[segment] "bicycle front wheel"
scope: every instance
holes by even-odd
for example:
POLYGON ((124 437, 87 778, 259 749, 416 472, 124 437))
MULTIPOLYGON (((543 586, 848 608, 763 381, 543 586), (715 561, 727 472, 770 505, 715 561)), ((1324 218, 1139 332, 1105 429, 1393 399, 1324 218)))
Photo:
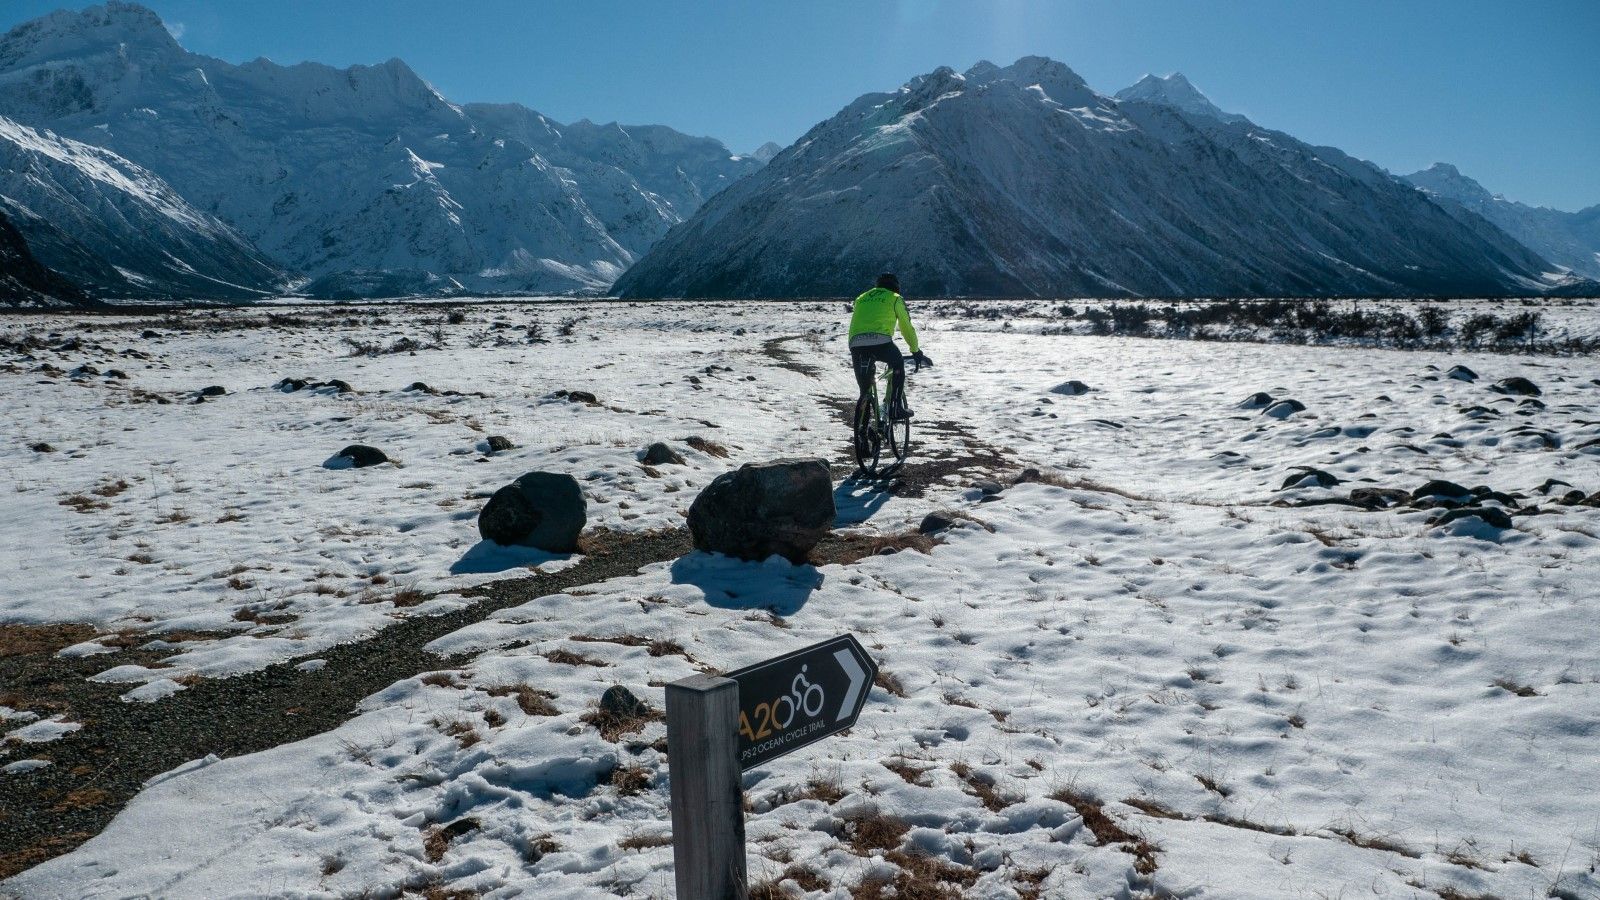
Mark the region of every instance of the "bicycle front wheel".
POLYGON ((911 419, 903 419, 886 423, 885 434, 887 449, 897 463, 903 463, 909 454, 911 419))

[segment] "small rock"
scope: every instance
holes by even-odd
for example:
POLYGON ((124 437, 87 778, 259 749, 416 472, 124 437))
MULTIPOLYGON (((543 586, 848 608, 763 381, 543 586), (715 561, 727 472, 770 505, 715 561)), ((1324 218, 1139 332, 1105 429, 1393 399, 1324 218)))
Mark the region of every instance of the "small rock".
POLYGON ((1363 487, 1352 489, 1350 493, 1350 499, 1358 505, 1370 509, 1379 510, 1410 502, 1411 494, 1403 489, 1363 487))
POLYGON ((599 702, 599 710, 601 714, 618 718, 630 719, 649 715, 650 707, 623 685, 613 685, 604 692, 599 702))
POLYGON ((94 366, 89 364, 84 364, 74 369, 70 373, 71 377, 77 378, 100 375, 100 371, 94 366))
POLYGON ((1552 493, 1554 488, 1558 487, 1572 487, 1571 483, 1561 480, 1547 477, 1546 481, 1534 490, 1544 494, 1548 494, 1552 493))
POLYGON ((199 396, 206 398, 226 395, 228 392, 223 386, 217 385, 213 385, 200 389, 199 396))
POLYGON ((1464 501, 1471 500, 1475 496, 1471 490, 1459 484, 1447 480, 1435 479, 1427 482, 1412 492, 1413 501, 1431 497, 1440 497, 1453 500, 1464 501))
POLYGON ((980 479, 972 483, 971 487, 975 488, 981 491, 984 495, 991 496, 1000 494, 1003 490, 1003 486, 997 481, 989 479, 980 479))
POLYGON ((478 515, 478 527, 482 538, 503 545, 524 545, 554 553, 568 553, 578 550, 578 539, 586 522, 587 504, 577 480, 570 475, 536 471, 527 473, 494 493, 478 515))
POLYGON ((1295 468, 1302 470, 1289 474, 1281 485, 1279 490, 1304 487, 1332 487, 1341 483, 1341 479, 1325 471, 1313 468, 1300 466, 1295 468))
POLYGON ((685 460, 682 456, 664 442, 654 442, 645 449, 640 460, 644 465, 657 466, 669 464, 678 465, 685 465, 685 460))
POLYGON ((1539 396, 1543 393, 1535 383, 1525 377, 1515 376, 1498 381, 1490 389, 1503 394, 1512 394, 1526 396, 1539 396))
POLYGON ((1069 396, 1078 396, 1088 392, 1092 389, 1083 382, 1078 380, 1069 380, 1050 389, 1050 393, 1069 396))
POLYGON ((316 388, 325 387, 329 387, 334 388, 336 392, 341 394, 355 392, 350 384, 340 379, 331 379, 331 380, 311 386, 316 388))
POLYGON ((1582 490, 1571 490, 1562 495, 1557 502, 1563 505, 1577 505, 1583 503, 1587 497, 1582 490))
POLYGON ((1041 472, 1038 468, 1030 467, 1025 468, 1015 476, 1014 483, 1018 484, 1029 483, 1036 483, 1041 481, 1043 476, 1041 472))
POLYGON ((1463 365, 1455 365, 1445 373, 1448 378, 1469 382, 1476 381, 1479 376, 1471 369, 1463 365))
POLYGON ((436 390, 425 383, 421 381, 416 381, 404 388, 405 392, 420 392, 430 394, 437 394, 436 390))
POLYGON ((599 401, 594 394, 586 391, 569 391, 565 393, 565 397, 569 402, 580 403, 584 403, 590 405, 597 405, 599 401))
POLYGON ((160 333, 151 329, 147 329, 141 332, 141 338, 146 339, 151 339, 161 337, 160 333))
POLYGON ((489 453, 495 453, 508 451, 514 449, 515 445, 506 437, 499 435, 492 435, 487 438, 486 442, 489 453))
POLYGON ((390 461, 383 451, 370 446, 357 444, 347 446, 338 453, 338 457, 351 459, 352 468, 363 468, 377 465, 390 461))
POLYGON ((121 370, 117 369, 107 370, 105 374, 106 378, 122 380, 126 380, 129 378, 128 374, 121 370))
POLYGON ((37 453, 50 453, 55 452, 55 448, 46 442, 37 442, 29 445, 29 449, 37 453))
POLYGON ((1261 411, 1261 414, 1280 419, 1285 419, 1292 415, 1306 410, 1305 404, 1293 399, 1284 399, 1272 403, 1261 411))
POLYGON ((308 383, 307 379, 293 378, 285 377, 273 387, 276 389, 286 393, 291 393, 307 387, 308 383))
POLYGON ((1494 528, 1503 529, 1510 529, 1514 527, 1512 520, 1506 512, 1496 507, 1467 506, 1445 511, 1430 523, 1435 526, 1442 526, 1464 518, 1475 517, 1494 528))
POLYGON ((1237 404, 1235 408, 1244 409, 1263 409, 1270 406, 1275 402, 1275 398, 1264 392, 1257 392, 1252 394, 1244 400, 1237 404))
POLYGON ((919 532, 926 535, 933 534, 947 530, 955 525, 956 520, 953 514, 946 511, 934 511, 924 516, 919 525, 919 532))

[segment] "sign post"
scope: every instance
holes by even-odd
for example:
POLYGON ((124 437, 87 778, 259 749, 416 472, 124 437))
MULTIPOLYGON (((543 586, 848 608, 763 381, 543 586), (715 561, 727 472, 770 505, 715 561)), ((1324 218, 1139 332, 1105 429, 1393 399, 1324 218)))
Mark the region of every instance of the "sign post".
POLYGON ((741 772, 852 727, 861 712, 878 667, 854 636, 845 635, 719 677, 698 675, 669 684, 666 689, 667 736, 676 886, 679 900, 746 900, 748 893, 741 772))

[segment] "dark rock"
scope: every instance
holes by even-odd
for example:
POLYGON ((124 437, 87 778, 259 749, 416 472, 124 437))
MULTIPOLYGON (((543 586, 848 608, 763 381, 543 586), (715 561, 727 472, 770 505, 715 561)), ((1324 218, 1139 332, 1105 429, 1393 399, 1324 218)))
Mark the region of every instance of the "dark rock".
POLYGON ((577 480, 570 475, 544 472, 529 472, 494 493, 479 514, 478 527, 482 538, 499 544, 528 546, 554 553, 568 553, 578 550, 578 539, 586 522, 587 504, 577 480))
POLYGON ((353 468, 363 468, 377 465, 390 461, 383 451, 370 446, 357 444, 347 446, 336 455, 341 458, 346 458, 350 460, 353 468))
POLYGON ((275 385, 275 389, 288 393, 297 391, 307 387, 308 383, 306 379, 292 378, 286 377, 275 385))
POLYGON ((208 398, 226 395, 228 392, 223 386, 217 385, 213 385, 200 389, 199 396, 208 398))
POLYGON ((645 465, 656 466, 668 464, 679 465, 685 464, 685 459, 667 444, 662 442, 654 442, 644 450, 640 461, 645 465))
POLYGON ((160 333, 154 330, 147 329, 141 332, 141 338, 146 339, 151 339, 161 337, 160 333))
POLYGON ((1410 502, 1411 498, 1411 493, 1400 489, 1363 487, 1350 490, 1350 499, 1357 504, 1368 509, 1379 510, 1410 502))
POLYGON ((599 711, 602 715, 623 719, 633 719, 650 715, 651 710, 645 702, 622 685, 613 685, 604 692, 599 702, 599 711))
POLYGON ((759 464, 749 464, 718 477, 700 493, 689 509, 688 522, 695 548, 750 560, 761 560, 776 554, 798 563, 804 561, 810 550, 830 531, 836 515, 831 476, 827 461, 817 458, 781 459, 759 464))
POLYGON ((926 535, 938 533, 947 530, 955 525, 956 519, 952 513, 945 511, 934 511, 924 516, 919 525, 919 532, 926 535))
POLYGON ((1297 466, 1300 471, 1292 473, 1286 477, 1279 490, 1284 490, 1296 487, 1321 487, 1326 488, 1341 484, 1341 479, 1325 471, 1309 467, 1297 466))
POLYGON ((492 435, 487 438, 486 442, 489 453, 505 452, 514 449, 515 445, 506 437, 499 435, 492 435))
POLYGON ((1469 382, 1476 381, 1479 376, 1473 370, 1463 365, 1455 365, 1446 372, 1446 376, 1453 379, 1469 382))
POLYGON ((29 449, 37 453, 50 453, 55 452, 55 448, 46 442, 37 442, 29 445, 29 449))
POLYGON ((351 385, 344 381, 339 379, 332 379, 319 384, 311 385, 315 388, 328 387, 334 388, 336 392, 341 394, 355 392, 351 385))
POLYGON ((1519 376, 1514 376, 1500 381, 1491 386, 1491 390, 1505 394, 1512 394, 1524 396, 1539 396, 1543 393, 1540 388, 1529 379, 1519 376))
POLYGON ((1412 492, 1413 501, 1433 497, 1461 501, 1466 501, 1474 498, 1472 491, 1462 485, 1445 480, 1435 479, 1427 482, 1412 492))
POLYGON ((1541 493, 1548 494, 1552 493, 1554 488, 1559 487, 1573 487, 1570 483, 1562 480, 1551 478, 1547 478, 1545 482, 1534 489, 1541 493))
POLYGON ((1270 406, 1275 402, 1275 398, 1264 392, 1257 392, 1252 394, 1244 400, 1237 404, 1236 408, 1243 409, 1263 409, 1270 406))
POLYGON ((436 390, 425 383, 421 381, 416 381, 404 388, 404 391, 411 392, 420 392, 430 394, 437 394, 436 390))
POLYGON ((565 397, 569 402, 580 403, 584 403, 590 405, 597 405, 599 401, 595 395, 589 392, 583 391, 570 391, 565 393, 565 397))
POLYGON ((1078 396, 1088 392, 1092 389, 1083 382, 1078 380, 1069 380, 1050 389, 1050 393, 1069 396, 1078 396))
POLYGON ((1565 505, 1577 505, 1583 503, 1587 497, 1582 490, 1571 490, 1562 495, 1556 502, 1565 505))
POLYGON ((1292 415, 1306 410, 1305 404, 1293 399, 1285 399, 1274 402, 1262 410, 1261 414, 1280 419, 1284 419, 1292 415))
POLYGON ((1600 507, 1600 491, 1595 491, 1588 496, 1582 503, 1581 505, 1592 507, 1600 507))
POLYGON ((1494 528, 1507 529, 1514 527, 1511 517, 1503 510, 1495 507, 1467 506, 1446 511, 1432 520, 1431 525, 1440 526, 1469 517, 1475 517, 1494 528))
POLYGON ((94 366, 89 364, 84 364, 74 369, 70 373, 71 377, 76 378, 94 376, 101 374, 99 370, 94 366))
POLYGON ((1018 484, 1029 483, 1036 483, 1041 481, 1043 476, 1039 469, 1032 467, 1025 468, 1015 476, 1014 483, 1018 484))
POLYGON ((973 482, 971 486, 979 490, 985 495, 997 495, 1003 491, 1003 486, 997 481, 990 479, 981 479, 973 482))
POLYGON ((118 369, 112 369, 105 372, 105 377, 112 379, 126 380, 130 377, 126 373, 118 369))

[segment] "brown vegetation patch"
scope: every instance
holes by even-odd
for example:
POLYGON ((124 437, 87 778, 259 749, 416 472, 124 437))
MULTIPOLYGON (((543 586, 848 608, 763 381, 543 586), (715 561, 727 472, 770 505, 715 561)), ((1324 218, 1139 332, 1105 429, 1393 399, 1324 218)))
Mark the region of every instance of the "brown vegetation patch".
POLYGON ((923 766, 916 766, 908 759, 904 757, 894 757, 881 764, 886 768, 898 775, 907 783, 918 786, 927 786, 922 780, 922 776, 933 769, 933 765, 923 766))
POLYGON ((612 772, 610 783, 621 796, 633 796, 644 792, 650 789, 653 778, 652 770, 636 765, 635 766, 619 767, 612 772))
POLYGON ((894 851, 885 854, 885 859, 900 868, 894 879, 866 878, 851 891, 852 900, 876 900, 883 897, 893 897, 899 900, 961 900, 967 889, 974 884, 980 873, 972 868, 951 863, 946 860, 923 854, 894 851))
POLYGON ((576 666, 607 667, 611 664, 603 661, 592 659, 564 649, 558 649, 543 655, 553 663, 576 666))
POLYGON ((812 867, 801 865, 789 865, 778 877, 759 882, 751 886, 748 896, 750 900, 783 900, 788 896, 780 887, 781 882, 788 880, 793 881, 804 891, 808 893, 828 890, 832 884, 812 867))
POLYGON ((0 625, 0 658, 36 654, 52 654, 66 647, 83 642, 95 636, 95 629, 91 626, 79 624, 62 624, 58 625, 0 625))
POLYGON ((997 812, 1011 805, 1013 801, 1001 796, 996 789, 996 782, 991 776, 974 770, 964 761, 957 761, 950 765, 951 771, 967 785, 972 795, 978 798, 985 808, 992 812, 997 812))
POLYGON ((843 818, 845 836, 856 855, 867 856, 874 850, 894 850, 910 829, 909 823, 897 817, 876 812, 855 812, 843 818))
POLYGON ((1530 697, 1543 696, 1531 686, 1520 684, 1508 678, 1498 678, 1492 682, 1492 685, 1520 697, 1530 697))
POLYGON ((557 696, 550 692, 533 688, 527 685, 515 685, 491 688, 486 692, 493 696, 513 696, 519 706, 526 715, 547 717, 559 715, 559 710, 550 702, 557 696))
POLYGON ((49 859, 71 850, 94 836, 93 832, 79 831, 44 838, 36 843, 13 852, 0 854, 0 879, 8 878, 49 859))
POLYGON ((728 458, 730 454, 726 447, 716 442, 697 436, 691 436, 684 440, 685 444, 694 449, 716 458, 728 458))
POLYGON ((906 698, 908 694, 901 680, 894 674, 883 669, 879 669, 874 678, 874 685, 897 697, 906 698))
POLYGON ((925 554, 944 541, 934 536, 923 534, 914 529, 896 533, 864 533, 860 532, 832 533, 822 539, 810 553, 809 560, 813 565, 850 564, 871 556, 886 555, 909 549, 925 554))
POLYGON ((444 855, 453 840, 480 828, 477 819, 466 817, 444 826, 437 826, 429 831, 424 842, 425 855, 430 863, 437 863, 444 855))
POLYGON ((1105 813, 1102 802, 1065 788, 1052 792, 1050 799, 1065 803, 1074 808, 1098 843, 1105 846, 1116 846, 1135 857, 1135 870, 1141 874, 1152 874, 1158 866, 1156 855, 1160 848, 1143 838, 1126 831, 1118 822, 1105 813))
POLYGON ((65 496, 58 504, 69 507, 80 513, 86 514, 98 510, 103 510, 109 508, 109 504, 82 493, 78 493, 65 496))
POLYGON ((1331 832, 1351 844, 1358 847, 1395 853, 1413 859, 1421 859, 1421 854, 1395 841, 1381 835, 1362 835, 1350 827, 1329 829, 1331 832))
POLYGON ((618 848, 626 850, 641 850, 672 845, 673 839, 670 832, 639 832, 625 838, 618 842, 618 848))

